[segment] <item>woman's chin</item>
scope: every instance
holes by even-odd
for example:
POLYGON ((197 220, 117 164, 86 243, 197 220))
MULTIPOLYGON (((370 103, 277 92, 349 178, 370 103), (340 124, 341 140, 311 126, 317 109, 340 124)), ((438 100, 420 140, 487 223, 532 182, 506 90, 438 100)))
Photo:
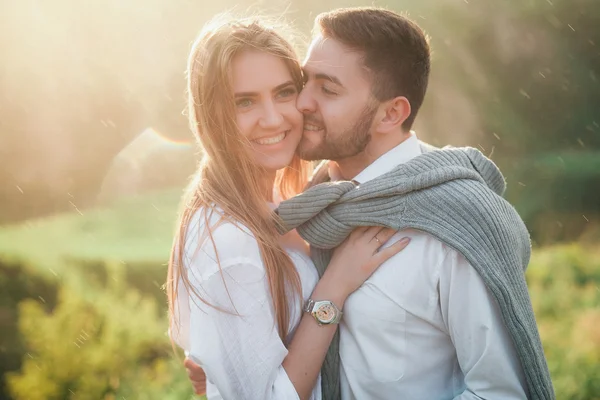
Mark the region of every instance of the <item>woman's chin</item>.
POLYGON ((276 172, 285 168, 291 164, 293 158, 293 154, 289 155, 290 156, 275 157, 268 160, 264 157, 259 161, 261 165, 265 169, 270 172, 276 172))

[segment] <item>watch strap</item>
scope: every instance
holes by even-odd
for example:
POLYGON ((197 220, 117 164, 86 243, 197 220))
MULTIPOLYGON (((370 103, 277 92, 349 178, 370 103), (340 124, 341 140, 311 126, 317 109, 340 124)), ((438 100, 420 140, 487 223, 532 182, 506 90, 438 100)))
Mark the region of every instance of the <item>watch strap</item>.
POLYGON ((303 311, 308 313, 312 313, 315 302, 313 299, 309 298, 305 303, 303 309, 302 309, 303 311))

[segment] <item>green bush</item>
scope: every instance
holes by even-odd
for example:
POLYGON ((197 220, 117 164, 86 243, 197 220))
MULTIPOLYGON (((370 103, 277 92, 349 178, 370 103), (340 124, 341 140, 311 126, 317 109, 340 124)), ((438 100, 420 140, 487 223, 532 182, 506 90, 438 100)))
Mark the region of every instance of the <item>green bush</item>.
POLYGON ((588 400, 600 398, 600 250, 593 247, 588 248, 575 244, 534 250, 527 274, 528 283, 539 328, 553 381, 558 399, 588 400))
POLYGON ((26 352, 26 347, 20 335, 18 327, 18 304, 25 299, 35 299, 45 311, 50 311, 56 303, 56 285, 31 272, 31 268, 16 261, 3 258, 0 262, 0 327, 0 375, 0 399, 4 399, 6 393, 5 376, 8 371, 18 370, 21 366, 23 356, 26 352))
POLYGON ((145 295, 125 282, 125 268, 119 263, 106 265, 106 286, 82 281, 75 273, 61 285, 56 306, 50 314, 36 300, 28 299, 19 304, 19 329, 27 349, 20 372, 8 374, 7 382, 11 395, 16 399, 114 399, 128 398, 143 399, 190 398, 191 388, 181 364, 173 355, 173 350, 166 334, 166 321, 164 309, 152 296, 145 295))

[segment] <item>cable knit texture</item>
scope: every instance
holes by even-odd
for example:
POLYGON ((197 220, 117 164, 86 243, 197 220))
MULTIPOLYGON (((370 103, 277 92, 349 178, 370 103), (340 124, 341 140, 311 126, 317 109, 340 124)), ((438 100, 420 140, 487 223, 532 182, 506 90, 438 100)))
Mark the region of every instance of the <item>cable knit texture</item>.
MULTIPOLYGON (((554 399, 554 394, 525 279, 524 272, 529 262, 531 249, 528 231, 514 208, 501 197, 506 187, 504 178, 494 163, 475 148, 446 148, 438 150, 423 144, 423 154, 377 178, 359 185, 346 181, 320 183, 294 198, 281 203, 277 211, 286 230, 295 229, 310 244, 313 261, 322 275, 331 258, 331 250, 338 245, 358 226, 385 226, 400 230, 410 228, 419 229, 434 236, 463 255, 481 276, 498 304, 505 324, 513 340, 526 377, 530 399, 554 399)), ((340 399, 339 370, 339 330, 330 347, 322 369, 323 400, 340 399)))

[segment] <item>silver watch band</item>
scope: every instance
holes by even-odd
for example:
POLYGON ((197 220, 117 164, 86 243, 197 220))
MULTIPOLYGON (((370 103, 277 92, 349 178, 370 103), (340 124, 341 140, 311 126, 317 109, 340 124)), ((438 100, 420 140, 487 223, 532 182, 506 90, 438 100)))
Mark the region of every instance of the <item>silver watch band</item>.
POLYGON ((311 313, 314 306, 315 302, 313 299, 309 298, 304 305, 303 309, 302 309, 304 312, 311 313))

